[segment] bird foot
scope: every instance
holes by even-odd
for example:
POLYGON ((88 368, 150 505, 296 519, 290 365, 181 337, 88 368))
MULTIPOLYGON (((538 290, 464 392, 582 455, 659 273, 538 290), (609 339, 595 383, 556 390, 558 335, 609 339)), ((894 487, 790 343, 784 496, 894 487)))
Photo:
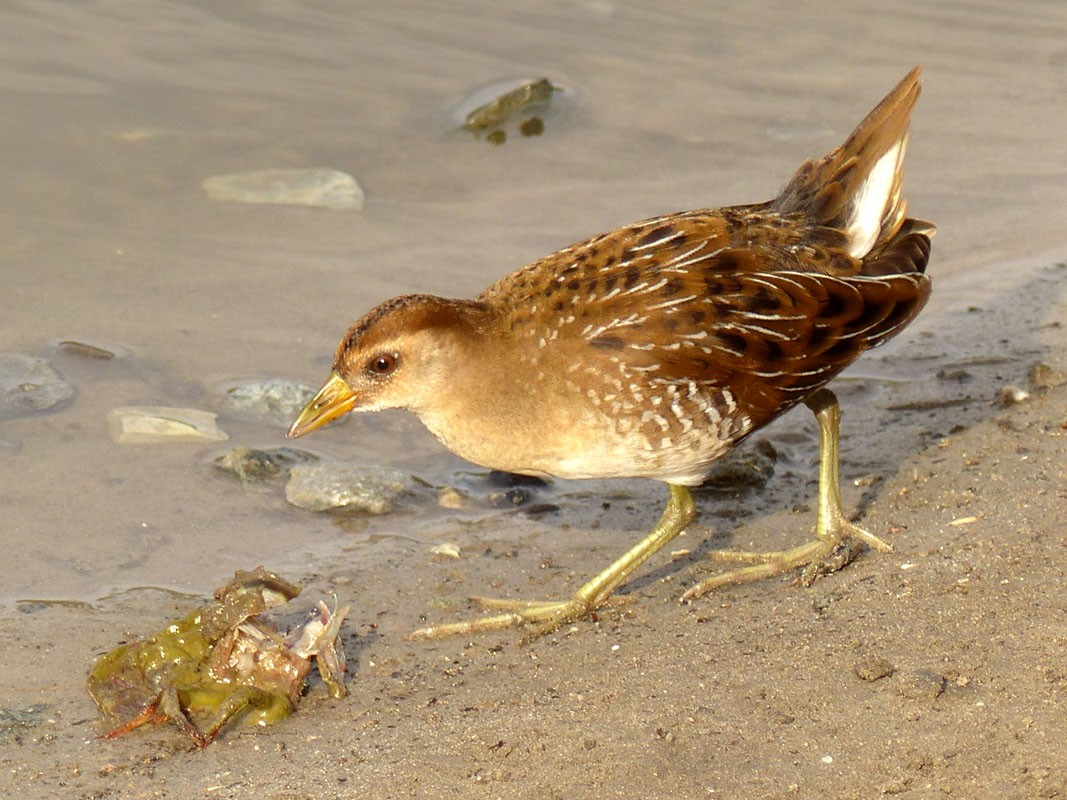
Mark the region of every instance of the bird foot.
POLYGON ((528 601, 475 597, 470 599, 484 608, 504 612, 497 614, 465 621, 428 626, 412 632, 408 638, 417 639, 434 639, 521 627, 525 629, 524 640, 529 641, 592 614, 599 605, 576 596, 569 600, 547 601, 528 601))
POLYGON ((689 490, 682 485, 669 484, 670 498, 660 520, 652 531, 614 562, 580 587, 570 600, 528 602, 475 597, 471 599, 485 608, 505 612, 468 621, 429 626, 415 631, 408 638, 439 638, 520 627, 526 630, 522 641, 527 642, 585 617, 591 616, 611 598, 616 588, 643 562, 682 532, 695 515, 695 507, 689 490))
POLYGON ((830 528, 819 532, 816 539, 788 550, 763 552, 753 551, 712 551, 706 555, 716 561, 739 562, 749 565, 714 576, 695 585, 683 594, 681 602, 688 602, 725 586, 736 585, 781 575, 803 568, 796 582, 809 587, 818 577, 841 569, 855 559, 866 545, 882 552, 892 552, 892 547, 882 539, 843 519, 838 519, 830 528))

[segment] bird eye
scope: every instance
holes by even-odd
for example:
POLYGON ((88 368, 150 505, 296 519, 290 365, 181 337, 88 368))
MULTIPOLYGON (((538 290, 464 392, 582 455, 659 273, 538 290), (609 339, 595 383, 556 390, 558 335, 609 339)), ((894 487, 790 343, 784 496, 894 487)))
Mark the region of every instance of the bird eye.
POLYGON ((397 356, 394 354, 379 354, 370 360, 368 367, 369 371, 374 374, 380 376, 388 375, 394 371, 397 365, 397 356))

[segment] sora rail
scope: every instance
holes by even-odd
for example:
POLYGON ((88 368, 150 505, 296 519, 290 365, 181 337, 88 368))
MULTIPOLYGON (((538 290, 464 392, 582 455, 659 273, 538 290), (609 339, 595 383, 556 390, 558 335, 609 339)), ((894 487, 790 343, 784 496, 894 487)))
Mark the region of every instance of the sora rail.
POLYGON ((911 112, 920 91, 917 66, 872 111, 840 147, 802 165, 780 195, 770 202, 671 214, 635 223, 567 247, 501 279, 472 301, 410 294, 380 304, 347 330, 336 352, 332 375, 288 431, 296 438, 349 411, 407 408, 448 448, 468 461, 497 470, 570 479, 640 477, 666 482, 669 502, 653 531, 565 601, 526 602, 478 600, 499 613, 473 620, 424 628, 415 635, 432 636, 525 625, 540 633, 596 610, 640 564, 683 531, 696 515, 689 487, 702 483, 711 464, 755 431, 801 402, 813 409, 821 431, 817 525, 814 539, 787 551, 718 554, 748 563, 692 587, 685 600, 720 586, 804 569, 802 581, 847 563, 864 544, 888 551, 884 541, 848 522, 840 506, 838 468, 839 406, 825 384, 865 351, 893 337, 919 313, 931 291, 926 269, 934 226, 907 217, 901 181, 911 112))

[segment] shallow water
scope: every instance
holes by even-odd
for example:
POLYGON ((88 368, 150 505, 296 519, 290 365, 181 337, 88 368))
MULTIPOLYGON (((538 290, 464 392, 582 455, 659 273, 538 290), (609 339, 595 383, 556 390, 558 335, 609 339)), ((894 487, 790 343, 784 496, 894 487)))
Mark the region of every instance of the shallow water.
MULTIPOLYGON (((277 489, 247 490, 215 473, 209 462, 221 449, 190 444, 119 446, 108 438, 106 415, 115 406, 144 404, 212 407, 224 386, 250 377, 279 376, 318 384, 344 326, 381 299, 410 290, 469 296, 514 267, 587 235, 663 211, 767 199, 802 160, 834 146, 915 62, 926 65, 925 86, 913 125, 907 184, 913 214, 939 224, 934 256, 935 296, 915 331, 964 326, 959 303, 987 303, 1060 256, 1067 196, 1067 7, 1054 3, 834 3, 812 10, 778 3, 587 2, 493 4, 272 2, 249 5, 142 2, 18 2, 0 8, 0 161, 4 196, 0 224, 0 350, 45 355, 78 390, 74 401, 55 413, 0 422, 0 502, 4 507, 0 600, 95 598, 128 586, 158 586, 204 593, 237 567, 312 569, 324 552, 375 562, 384 541, 422 540, 433 535, 403 516, 375 522, 367 534, 347 534, 328 519, 288 507, 277 489), (451 131, 449 112, 467 93, 495 81, 544 76, 573 90, 573 107, 536 138, 512 137, 500 148, 451 131), (225 204, 208 199, 200 182, 212 174, 309 165, 335 168, 357 175, 368 196, 363 212, 225 204), (68 338, 116 347, 124 356, 104 362, 53 347, 68 338)), ((357 419, 305 443, 321 452, 403 466, 432 481, 448 480, 463 467, 404 414, 357 419)), ((283 431, 224 423, 234 445, 279 446, 283 431)), ((855 368, 877 378, 885 360, 855 368)), ((637 489, 660 503, 659 488, 637 489)))

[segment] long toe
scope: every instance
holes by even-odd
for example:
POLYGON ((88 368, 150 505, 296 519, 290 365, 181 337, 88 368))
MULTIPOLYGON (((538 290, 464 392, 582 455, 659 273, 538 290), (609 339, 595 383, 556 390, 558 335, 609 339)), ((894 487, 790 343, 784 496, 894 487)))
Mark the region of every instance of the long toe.
POLYGON ((570 600, 548 601, 532 601, 500 600, 488 598, 473 598, 475 602, 487 608, 506 609, 503 613, 452 623, 428 626, 414 631, 408 638, 441 638, 522 627, 526 632, 525 639, 532 639, 579 620, 593 612, 596 608, 576 596, 570 600))
POLYGON ((803 569, 796 582, 808 587, 819 577, 839 570, 849 564, 868 546, 884 552, 892 552, 891 546, 879 538, 843 519, 839 519, 832 526, 822 527, 817 538, 789 550, 763 552, 722 550, 709 553, 708 557, 720 561, 743 562, 746 566, 715 575, 690 588, 682 597, 682 602, 689 602, 719 588, 751 582, 786 574, 798 569, 803 569))

